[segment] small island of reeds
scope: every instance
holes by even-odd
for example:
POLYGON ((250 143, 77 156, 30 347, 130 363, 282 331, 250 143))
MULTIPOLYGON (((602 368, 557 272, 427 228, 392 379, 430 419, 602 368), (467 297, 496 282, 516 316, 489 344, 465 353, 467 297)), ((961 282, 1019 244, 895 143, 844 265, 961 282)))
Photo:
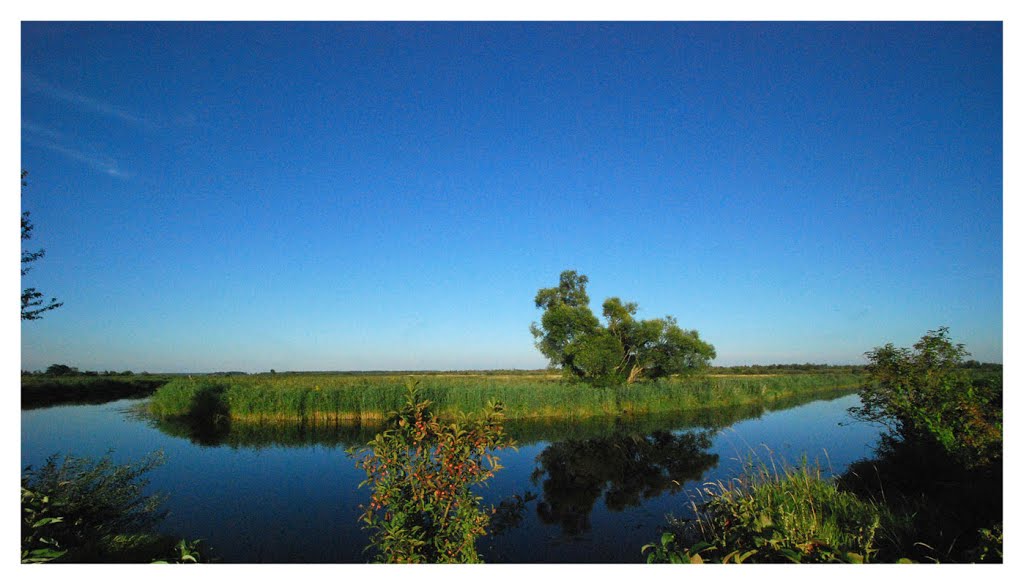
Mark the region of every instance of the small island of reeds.
MULTIPOLYGON (((709 375, 682 377, 619 386, 599 387, 565 381, 557 374, 531 372, 522 374, 446 373, 416 375, 422 399, 430 400, 438 416, 451 418, 460 412, 477 412, 490 402, 503 402, 508 420, 536 418, 586 418, 595 416, 652 414, 756 404, 764 405, 801 395, 857 389, 862 377, 848 372, 763 375, 709 375)), ((315 423, 379 421, 401 406, 408 376, 390 375, 306 374, 260 374, 245 376, 204 376, 176 377, 157 391, 150 400, 150 413, 161 418, 186 417, 200 418, 225 417, 231 420, 251 422, 301 421, 315 423)))

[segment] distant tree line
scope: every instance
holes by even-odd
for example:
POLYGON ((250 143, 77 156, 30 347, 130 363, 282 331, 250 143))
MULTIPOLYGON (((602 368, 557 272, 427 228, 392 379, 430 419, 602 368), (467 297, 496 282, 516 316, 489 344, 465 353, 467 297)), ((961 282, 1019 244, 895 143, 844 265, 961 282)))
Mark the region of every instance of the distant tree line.
MULTIPOLYGON (((549 374, 559 372, 558 367, 532 370, 513 369, 457 370, 393 370, 341 371, 292 371, 278 372, 272 369, 269 374, 293 375, 314 374, 319 375, 364 376, 446 375, 505 376, 549 374)), ((710 374, 725 375, 742 375, 836 373, 860 374, 865 372, 865 365, 836 365, 807 363, 801 364, 784 364, 717 366, 709 366, 706 371, 710 374)), ((53 364, 45 370, 21 370, 21 376, 133 376, 137 374, 131 370, 118 371, 108 370, 101 371, 87 370, 83 371, 76 367, 59 364, 53 364)), ((972 360, 963 361, 962 367, 978 374, 1002 372, 1002 364, 972 360)), ((240 371, 220 371, 193 375, 218 376, 247 376, 252 374, 240 371)), ((149 372, 142 372, 138 375, 149 375, 149 372)))
MULTIPOLYGON (((38 370, 31 371, 22 369, 21 374, 24 376, 42 376, 55 377, 78 376, 135 376, 134 372, 130 370, 119 371, 107 370, 101 371, 87 370, 82 371, 77 367, 62 364, 53 364, 44 371, 38 370)), ((142 375, 148 375, 148 372, 143 372, 142 375)))
MULTIPOLYGON (((836 365, 805 363, 801 364, 793 363, 787 364, 720 366, 713 366, 707 371, 711 374, 749 375, 768 374, 832 373, 844 373, 859 374, 866 373, 866 365, 836 365)), ((981 374, 1002 371, 1003 364, 966 360, 959 367, 981 374)))
POLYGON ((763 365, 759 364, 730 366, 714 366, 708 369, 710 374, 718 374, 749 375, 768 374, 789 374, 812 373, 851 373, 856 374, 864 372, 864 365, 836 365, 807 363, 801 364, 793 363, 791 364, 777 364, 763 365))
POLYGON ((1002 370, 1003 365, 999 363, 984 362, 980 362, 976 360, 967 360, 963 362, 962 367, 969 369, 982 370, 1002 370))

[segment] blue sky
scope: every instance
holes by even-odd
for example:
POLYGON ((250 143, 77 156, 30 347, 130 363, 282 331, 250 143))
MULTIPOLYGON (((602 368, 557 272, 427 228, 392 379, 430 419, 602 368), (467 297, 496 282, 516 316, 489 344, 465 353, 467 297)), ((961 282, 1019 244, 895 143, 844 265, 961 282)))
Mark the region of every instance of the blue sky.
POLYGON ((532 297, 568 267, 589 275, 593 307, 610 295, 639 302, 641 318, 672 314, 716 346, 719 365, 803 362, 860 363, 863 352, 890 341, 905 347, 942 324, 981 361, 1003 361, 1002 30, 998 23, 875 23, 358 23, 26 23, 22 24, 21 166, 30 172, 21 199, 37 227, 28 249, 47 249, 23 283, 66 302, 42 320, 21 323, 22 369, 42 369, 55 362, 91 369, 167 371, 535 368, 545 365, 527 328, 540 317, 532 297))

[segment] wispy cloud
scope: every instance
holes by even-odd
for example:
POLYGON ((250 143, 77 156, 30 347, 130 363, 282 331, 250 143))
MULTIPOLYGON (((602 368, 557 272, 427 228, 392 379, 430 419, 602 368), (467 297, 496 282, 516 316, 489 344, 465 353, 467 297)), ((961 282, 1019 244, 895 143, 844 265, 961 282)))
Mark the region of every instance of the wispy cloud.
POLYGON ((122 171, 116 160, 111 157, 95 152, 87 152, 67 145, 67 139, 59 132, 27 122, 22 122, 22 137, 25 142, 60 154, 68 158, 82 163, 97 171, 113 177, 128 178, 128 174, 122 171))
POLYGON ((153 124, 144 118, 134 114, 114 105, 88 96, 59 87, 29 72, 22 72, 22 85, 23 91, 39 93, 48 97, 69 103, 82 109, 87 110, 120 120, 133 125, 152 129, 153 124))

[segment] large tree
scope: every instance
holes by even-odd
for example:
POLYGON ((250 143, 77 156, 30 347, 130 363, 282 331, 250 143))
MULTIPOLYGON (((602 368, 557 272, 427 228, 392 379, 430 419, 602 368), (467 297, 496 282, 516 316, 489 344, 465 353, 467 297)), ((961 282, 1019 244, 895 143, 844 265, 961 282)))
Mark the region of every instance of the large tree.
MULTIPOLYGON (((21 320, 32 320, 41 319, 43 313, 57 308, 63 305, 62 301, 58 302, 56 298, 51 298, 47 303, 43 294, 31 287, 23 289, 21 300, 21 320)), ((25 276, 32 268, 31 264, 45 256, 45 250, 40 249, 36 251, 22 251, 21 260, 21 275, 25 276)), ((22 241, 31 239, 31 234, 34 227, 29 218, 30 214, 28 211, 23 211, 21 217, 21 237, 22 241)), ((26 186, 25 178, 28 173, 22 169, 21 178, 21 185, 26 186)))
POLYGON ((566 376, 586 381, 596 385, 613 385, 663 377, 673 374, 691 372, 704 368, 716 356, 714 347, 700 339, 698 331, 681 329, 673 317, 668 316, 662 319, 636 320, 637 304, 614 297, 607 299, 602 308, 607 325, 602 325, 589 307, 589 298, 586 292, 588 277, 567 269, 561 273, 558 286, 540 289, 535 298, 536 307, 544 310, 540 323, 531 324, 531 331, 536 340, 536 346, 553 366, 560 367, 566 376))

